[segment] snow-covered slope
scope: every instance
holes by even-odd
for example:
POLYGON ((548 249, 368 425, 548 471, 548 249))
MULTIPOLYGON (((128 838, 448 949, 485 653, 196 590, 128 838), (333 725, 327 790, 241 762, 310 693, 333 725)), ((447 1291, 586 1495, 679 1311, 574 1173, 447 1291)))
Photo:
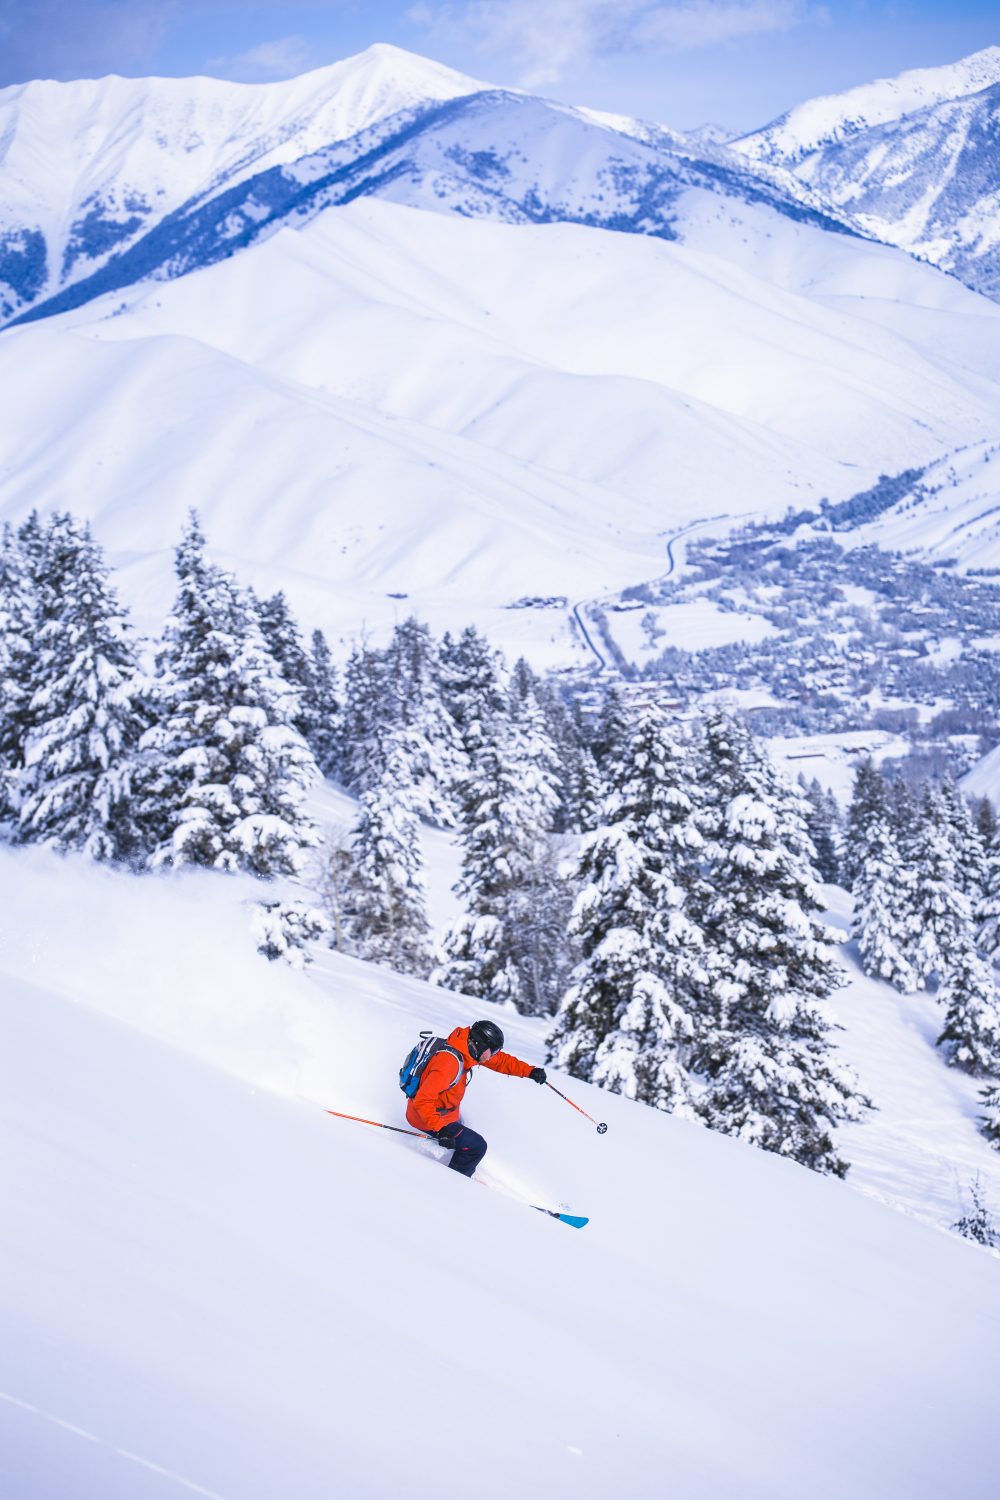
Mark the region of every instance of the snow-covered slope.
POLYGON ((901 247, 950 271, 975 288, 997 298, 1000 291, 1000 47, 991 47, 950 66, 918 70, 799 106, 769 126, 732 143, 735 151, 758 163, 789 168, 827 205, 869 235, 901 247))
MULTIPOLYGON (((991 1499, 995 1486, 998 1264, 981 1250, 779 1159, 568 1080, 568 1093, 610 1126, 603 1138, 547 1090, 490 1075, 474 1081, 466 1112, 489 1138, 492 1191, 455 1179, 416 1141, 331 1119, 301 1096, 376 1119, 399 1121, 398 1059, 422 1025, 439 1031, 469 1016, 461 999, 330 954, 303 977, 254 956, 246 924, 253 883, 206 875, 144 881, 36 852, 2 852, 0 1179, 6 1226, 0 1241, 0 1450, 10 1499, 144 1500, 191 1492, 234 1500, 406 1493, 418 1500, 540 1492, 600 1500, 615 1492, 659 1500, 665 1485, 686 1500, 841 1500, 845 1494, 890 1500, 991 1499), (590 1226, 576 1233, 512 1201, 509 1193, 590 1213, 590 1226)), ((900 1037, 871 995, 861 1034, 890 1067, 900 1037)), ((538 1023, 504 1015, 510 1050, 536 1059, 543 1043, 538 1023)), ((883 1134, 883 1167, 905 1161, 906 1135, 883 1134)))
MULTIPOLYGON (((591 598, 664 571, 666 536, 695 519, 843 499, 876 477, 994 432, 1000 403, 1000 315, 993 305, 897 252, 786 220, 748 205, 735 217, 716 199, 694 192, 688 245, 570 225, 510 226, 362 200, 196 274, 0 335, 0 377, 9 396, 0 442, 0 512, 18 520, 33 506, 68 505, 88 516, 126 574, 126 594, 155 628, 173 587, 167 558, 189 505, 200 509, 212 545, 261 590, 284 587, 303 620, 339 634, 391 620, 396 609, 417 607, 438 627, 478 619, 507 647, 528 627, 525 613, 505 608, 525 596, 591 598)), ((542 660, 572 657, 566 614, 544 610, 530 627, 542 660)))
POLYGON ((839 534, 837 539, 849 545, 857 542, 957 566, 960 570, 1000 569, 1000 440, 967 446, 929 466, 909 492, 881 515, 849 532, 839 534))
POLYGON ((139 241, 186 204, 210 198, 250 177, 296 160, 377 123, 482 88, 476 81, 396 48, 378 44, 355 57, 286 82, 256 85, 237 84, 210 78, 127 79, 116 77, 67 83, 36 81, 0 90, 0 313, 4 319, 34 301, 80 281, 139 241))

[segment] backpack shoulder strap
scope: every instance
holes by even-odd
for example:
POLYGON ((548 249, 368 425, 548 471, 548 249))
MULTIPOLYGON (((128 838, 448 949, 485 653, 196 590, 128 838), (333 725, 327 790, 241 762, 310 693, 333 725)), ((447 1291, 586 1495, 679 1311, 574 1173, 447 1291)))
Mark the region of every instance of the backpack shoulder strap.
POLYGON ((457 1050, 446 1043, 440 1050, 449 1052, 456 1060, 458 1065, 458 1070, 454 1079, 447 1087, 452 1088, 458 1082, 465 1070, 465 1060, 457 1050))

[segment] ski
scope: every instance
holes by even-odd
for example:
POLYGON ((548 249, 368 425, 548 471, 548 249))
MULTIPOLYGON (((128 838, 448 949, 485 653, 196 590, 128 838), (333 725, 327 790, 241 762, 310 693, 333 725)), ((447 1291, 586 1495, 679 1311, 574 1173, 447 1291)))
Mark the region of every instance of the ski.
POLYGON ((588 1217, 577 1216, 531 1204, 530 1206, 540 1212, 544 1213, 573 1227, 579 1229, 587 1225, 590 1221, 588 1217))

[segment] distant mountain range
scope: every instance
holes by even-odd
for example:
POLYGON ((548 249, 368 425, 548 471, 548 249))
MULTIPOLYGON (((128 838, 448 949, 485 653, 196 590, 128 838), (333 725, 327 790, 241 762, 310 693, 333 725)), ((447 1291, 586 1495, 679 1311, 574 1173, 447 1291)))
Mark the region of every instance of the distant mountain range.
POLYGON ((432 210, 513 222, 569 222, 684 240, 683 194, 700 188, 728 201, 765 204, 781 215, 840 233, 853 232, 892 243, 941 266, 988 295, 1000 294, 1000 48, 990 48, 958 64, 917 72, 802 105, 764 129, 727 145, 713 126, 686 136, 665 127, 562 105, 486 84, 395 48, 378 44, 356 57, 281 84, 243 85, 204 78, 35 82, 0 91, 0 321, 49 316, 150 277, 172 278, 234 254, 286 224, 297 226, 329 207, 369 195, 432 210))
POLYGON ((952 65, 909 72, 837 95, 804 103, 770 125, 730 144, 749 162, 790 169, 831 212, 843 216, 860 231, 936 264, 984 294, 1000 300, 1000 47, 993 46, 952 65))
POLYGON ((204 79, 103 80, 65 84, 32 83, 0 92, 0 314, 4 320, 51 315, 152 276, 173 277, 227 257, 286 224, 299 226, 324 208, 373 195, 423 208, 512 222, 573 222, 666 238, 683 237, 677 201, 691 187, 745 203, 764 203, 783 215, 839 232, 846 228, 794 174, 744 159, 712 141, 488 86, 392 47, 378 45, 349 60, 283 84, 249 86, 204 79))

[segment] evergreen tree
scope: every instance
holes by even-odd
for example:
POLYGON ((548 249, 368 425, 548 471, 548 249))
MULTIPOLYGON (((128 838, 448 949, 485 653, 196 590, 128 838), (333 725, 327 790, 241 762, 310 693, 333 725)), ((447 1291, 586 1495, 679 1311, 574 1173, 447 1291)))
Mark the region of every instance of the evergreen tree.
POLYGON ((907 838, 913 831, 919 816, 919 803, 910 784, 900 776, 895 776, 886 783, 886 793, 891 820, 898 846, 902 849, 907 838))
POLYGON ((715 711, 705 723, 705 784, 712 789, 707 822, 710 896, 705 913, 706 937, 722 970, 705 999, 715 1010, 715 1025, 704 1064, 709 1081, 699 1109, 709 1125, 821 1171, 843 1176, 848 1167, 836 1154, 831 1133, 838 1120, 856 1118, 861 1100, 853 1077, 833 1059, 830 1033, 833 1027, 822 1005, 841 979, 826 929, 819 920, 822 909, 800 797, 781 780, 741 724, 715 711))
POLYGON ((859 762, 855 772, 852 799, 847 812, 841 872, 841 876, 848 888, 852 888, 857 878, 863 853, 865 833, 868 825, 876 819, 885 820, 889 812, 889 792, 884 778, 869 756, 859 762))
POLYGON ((504 712, 505 704, 502 680, 503 669, 502 658, 473 627, 469 625, 456 641, 446 632, 439 652, 439 684, 444 704, 457 728, 466 754, 470 759, 474 756, 496 717, 504 712))
POLYGON ((397 738, 389 737, 381 779, 362 793, 347 882, 348 937, 355 954, 400 972, 425 977, 430 969, 429 934, 417 819, 412 807, 406 746, 397 738))
POLYGON ((554 1014, 565 991, 573 961, 573 945, 568 935, 575 890, 563 872, 564 851, 558 837, 550 836, 537 841, 532 860, 518 888, 512 891, 506 908, 513 937, 513 956, 519 979, 520 1007, 522 1013, 549 1016, 554 1014))
POLYGON ((603 769, 605 762, 620 755, 622 746, 627 742, 630 731, 632 715, 622 692, 617 686, 612 686, 606 694, 592 735, 590 748, 599 768, 603 769))
POLYGON ((196 864, 269 876, 299 872, 305 849, 316 842, 315 830, 304 810, 304 791, 316 774, 315 760, 292 725, 300 709, 299 696, 283 681, 264 641, 254 603, 237 588, 234 578, 204 560, 204 539, 194 514, 177 550, 178 595, 158 659, 155 695, 160 716, 142 738, 137 773, 142 789, 142 811, 153 866, 196 864))
POLYGON ((47 570, 47 557, 49 526, 43 522, 37 510, 33 510, 17 530, 17 544, 29 576, 35 586, 40 588, 47 570))
POLYGON ((565 831, 572 833, 590 833, 598 827, 605 790, 603 779, 591 751, 585 746, 578 746, 566 766, 563 822, 565 831))
POLYGON ((378 782, 383 774, 385 762, 385 742, 394 725, 386 707, 392 700, 386 680, 385 662, 379 653, 362 641, 352 651, 345 670, 343 706, 340 723, 340 744, 338 758, 341 778, 345 786, 357 795, 378 782))
POLYGON ((917 979, 911 959, 916 939, 913 923, 914 882, 899 853, 893 826, 887 816, 870 820, 861 836, 857 875, 853 890, 852 936, 858 941, 864 973, 888 982, 902 992, 917 989, 917 979))
POLYGON ((1000 1073, 1000 1010, 992 969, 977 953, 970 939, 950 954, 948 968, 943 978, 938 998, 946 1010, 945 1023, 937 1044, 947 1050, 949 1063, 976 1077, 982 1078, 1000 1073))
POLYGON ((257 903, 251 924, 257 944, 257 951, 272 961, 282 959, 292 967, 301 970, 312 960, 308 945, 327 935, 330 927, 328 920, 320 910, 300 900, 268 901, 257 903))
POLYGON ((972 930, 972 906, 960 885, 960 874, 951 829, 940 793, 928 785, 922 798, 918 826, 913 846, 914 875, 912 913, 914 939, 910 953, 918 984, 923 985, 931 974, 946 975, 949 965, 949 956, 969 940, 972 930))
POLYGON ((293 720, 293 727, 306 739, 308 724, 306 705, 313 688, 311 661, 302 643, 299 629, 283 591, 279 591, 270 598, 257 604, 258 619, 265 644, 278 670, 278 675, 298 696, 299 708, 293 720))
POLYGON ((477 729, 478 749, 469 771, 459 788, 461 803, 462 874, 454 889, 466 902, 467 916, 450 929, 444 940, 445 962, 435 976, 437 983, 475 997, 526 1009, 530 1002, 521 963, 523 952, 520 925, 525 891, 537 877, 547 832, 537 816, 543 801, 524 753, 525 739, 506 719, 499 716, 477 729))
MULTIPOLYGON (((832 816, 830 799, 815 776, 809 785, 801 775, 799 779, 806 798, 806 825, 808 834, 815 850, 815 867, 822 881, 833 884, 839 879, 839 862, 836 846, 836 818, 832 816)), ((836 804, 834 799, 833 810, 835 814, 836 804)))
POLYGON ((561 764, 554 745, 548 733, 545 716, 531 687, 525 694, 511 703, 511 717, 515 732, 511 739, 524 766, 525 776, 524 794, 532 800, 532 816, 541 832, 549 832, 554 828, 560 801, 561 764))
POLYGON ((989 849, 996 838, 1000 828, 994 807, 989 797, 985 795, 976 802, 974 819, 983 849, 989 849))
POLYGON ((986 876, 986 853, 968 803, 952 779, 946 776, 940 784, 939 793, 945 822, 949 830, 955 854, 957 883, 960 889, 976 908, 984 895, 986 876))
POLYGON ((441 689, 441 667, 428 627, 412 617, 396 627, 386 655, 386 680, 390 695, 391 720, 403 728, 413 806, 420 816, 441 827, 455 827, 457 820, 456 787, 465 772, 467 762, 460 732, 444 701, 441 689))
POLYGON ((16 816, 19 799, 19 784, 24 765, 24 745, 30 721, 29 711, 34 653, 36 593, 27 563, 17 539, 6 523, 0 541, 0 822, 16 816))
POLYGON ((610 787, 602 812, 602 825, 584 840, 575 875, 582 888, 573 911, 571 934, 580 942, 581 956, 548 1042, 549 1058, 572 1074, 663 1109, 692 1114, 688 1063, 694 1043, 693 986, 705 983, 701 935, 685 912, 684 866, 698 856, 702 843, 694 818, 691 768, 686 755, 657 710, 647 709, 637 717, 631 736, 606 758, 610 787))
POLYGON ((983 893, 974 913, 977 930, 976 940, 979 948, 995 963, 1000 953, 1000 834, 997 834, 986 849, 983 893))
POLYGON ((303 702, 306 740, 323 775, 336 778, 340 775, 339 764, 340 730, 336 672, 331 652, 324 633, 317 628, 311 636, 311 657, 309 665, 309 686, 303 702))
POLYGON ((1000 1083, 994 1083, 981 1091, 981 1097, 983 1112, 981 1119, 981 1132, 993 1147, 1000 1151, 1000 1083))
POLYGON ((135 658, 124 613, 109 583, 109 573, 92 535, 68 514, 54 516, 44 538, 44 572, 39 582, 20 799, 19 836, 23 841, 40 842, 62 850, 80 849, 98 860, 129 860, 137 854, 139 841, 132 805, 129 761, 142 725, 133 703, 135 658))

